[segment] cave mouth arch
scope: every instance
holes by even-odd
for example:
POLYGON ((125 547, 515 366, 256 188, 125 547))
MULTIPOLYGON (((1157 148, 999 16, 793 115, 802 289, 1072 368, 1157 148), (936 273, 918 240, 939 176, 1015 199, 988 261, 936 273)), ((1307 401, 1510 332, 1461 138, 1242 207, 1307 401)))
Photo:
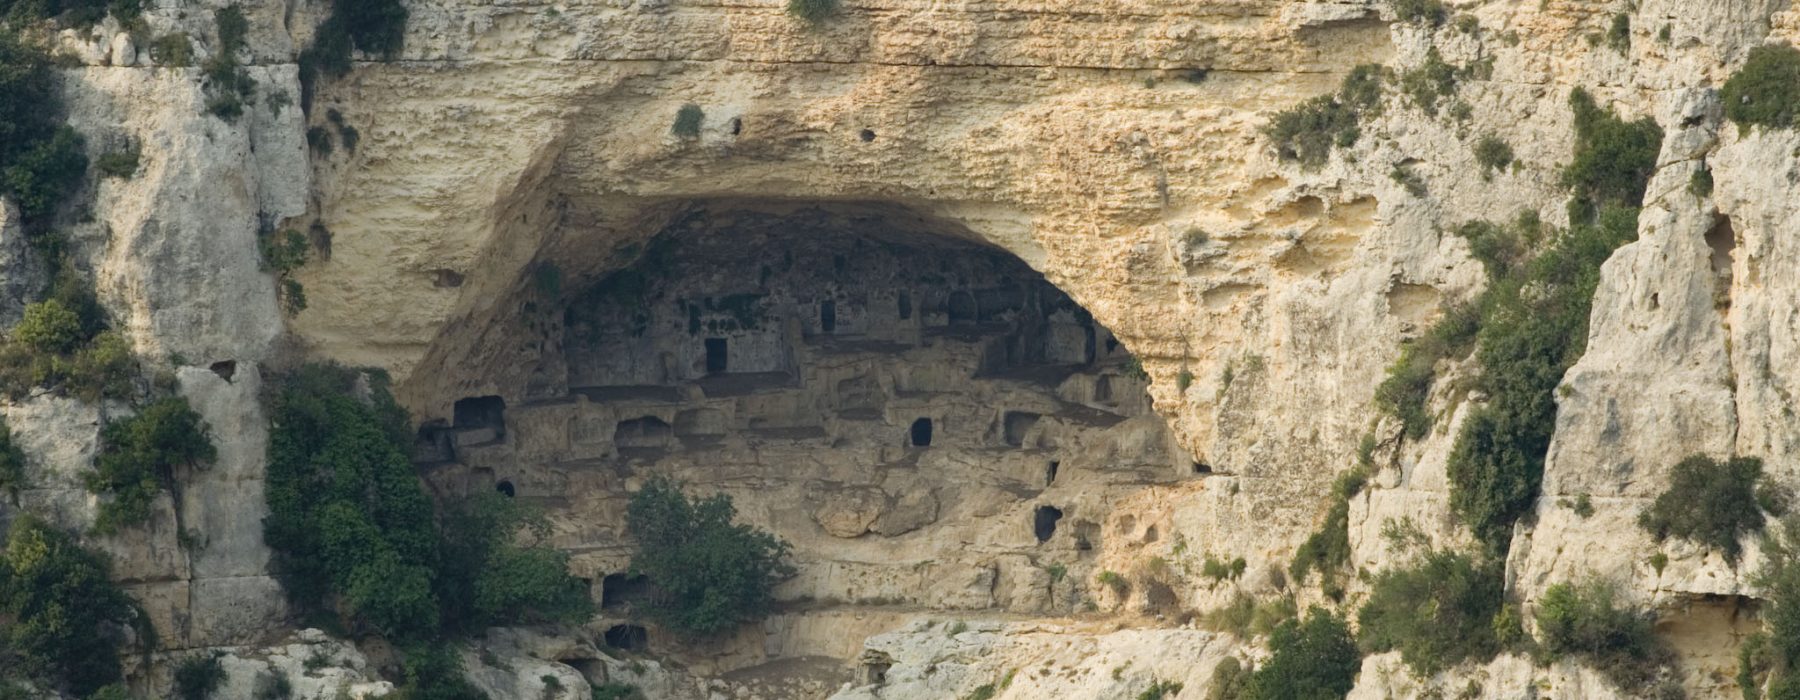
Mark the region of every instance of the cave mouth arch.
MULTIPOLYGON (((522 276, 513 295, 493 302, 502 312, 465 333, 496 348, 439 372, 461 396, 497 396, 505 401, 503 441, 468 445, 426 473, 439 493, 457 493, 459 473, 505 474, 530 490, 578 573, 600 582, 602 605, 628 597, 617 574, 634 542, 628 530, 606 522, 646 478, 669 477, 696 497, 730 496, 738 521, 787 541, 801 574, 779 592, 793 600, 841 600, 848 605, 1007 608, 992 585, 957 593, 917 586, 916 560, 957 573, 990 567, 998 554, 1043 555, 1043 547, 1098 548, 1100 534, 1031 501, 1050 485, 1120 494, 1189 478, 1191 459, 1176 448, 1165 420, 1151 412, 1146 383, 1124 344, 1025 260, 951 224, 899 209, 821 203, 775 211, 701 202, 632 240, 570 230, 521 269, 561 266, 563 285, 552 294, 522 276), (959 545, 976 539, 999 542, 1000 553, 959 545), (842 575, 818 575, 808 567, 837 567, 842 575), (909 560, 893 556, 904 538, 909 560)), ((1105 508, 1083 506, 1081 517, 1104 523, 1105 508)))

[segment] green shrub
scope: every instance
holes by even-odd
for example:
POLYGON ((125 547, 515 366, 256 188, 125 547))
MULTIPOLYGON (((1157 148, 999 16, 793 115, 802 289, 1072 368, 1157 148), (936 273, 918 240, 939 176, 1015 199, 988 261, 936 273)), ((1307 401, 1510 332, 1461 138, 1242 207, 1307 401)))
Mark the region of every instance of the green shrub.
POLYGON ((656 592, 650 604, 651 616, 681 634, 692 636, 715 634, 766 615, 775 585, 794 570, 782 562, 789 545, 769 534, 746 525, 732 523, 736 512, 728 495, 689 499, 668 479, 655 478, 632 496, 627 511, 628 528, 638 543, 631 565, 632 571, 645 575, 656 592))
POLYGON ((403 47, 408 12, 400 0, 333 0, 331 15, 316 28, 312 44, 300 52, 297 59, 301 90, 302 109, 310 109, 317 79, 321 73, 332 78, 341 77, 351 71, 353 49, 392 59, 403 47))
POLYGON ((183 659, 176 667, 173 674, 176 695, 183 700, 207 700, 225 681, 225 673, 218 656, 211 654, 196 654, 183 659))
POLYGON ((1627 53, 1631 46, 1631 27, 1629 15, 1621 12, 1614 15, 1610 23, 1606 38, 1608 46, 1621 53, 1627 53))
POLYGON ((629 684, 609 682, 591 686, 591 700, 641 700, 642 696, 637 687, 629 684))
POLYGON ((1247 568, 1247 563, 1241 556, 1228 562, 1209 555, 1205 559, 1202 566, 1202 575, 1216 582, 1238 579, 1247 568))
POLYGON ((1705 198, 1710 196, 1714 189, 1714 182, 1711 170, 1703 161, 1700 167, 1695 169, 1690 178, 1688 192, 1698 198, 1705 198))
POLYGON ((448 643, 439 641, 414 644, 405 648, 402 665, 403 680, 396 692, 386 697, 398 700, 489 700, 489 696, 465 680, 460 657, 448 643))
MULTIPOLYGON (((1800 542, 1800 516, 1783 519, 1780 537, 1765 537, 1763 546, 1764 564, 1750 581, 1762 591, 1763 607, 1762 618, 1766 634, 1766 647, 1760 650, 1752 649, 1748 652, 1752 676, 1765 675, 1769 677, 1769 697, 1778 700, 1800 698, 1800 662, 1800 551, 1795 548, 1800 542)), ((1745 685, 1746 698, 1750 697, 1751 685, 1745 685)))
POLYGON ((816 25, 821 23, 839 11, 840 0, 788 0, 787 5, 788 13, 809 23, 816 25))
POLYGON ((1360 657, 1356 645, 1344 620, 1318 607, 1312 607, 1303 621, 1288 621, 1277 627, 1271 635, 1269 644, 1271 655, 1267 662, 1251 674, 1241 697, 1245 700, 1339 700, 1351 690, 1360 665, 1360 657))
POLYGON ((86 339, 82 334, 81 321, 77 314, 55 299, 30 304, 25 307, 21 320, 13 329, 10 340, 22 344, 39 353, 66 354, 86 339))
POLYGON ((0 649, 6 650, 7 662, 0 674, 10 671, 83 697, 121 680, 119 629, 126 626, 137 627, 140 641, 152 639, 145 619, 134 603, 110 580, 110 568, 103 555, 80 547, 70 536, 27 514, 12 521, 4 552, 0 554, 0 618, 9 622, 0 626, 0 649))
POLYGON ((1352 147, 1360 137, 1360 120, 1364 114, 1372 116, 1380 111, 1382 90, 1387 76, 1385 69, 1376 65, 1362 65, 1355 68, 1347 75, 1336 94, 1318 96, 1277 114, 1264 129, 1265 135, 1273 142, 1281 159, 1295 161, 1305 168, 1316 168, 1328 162, 1332 147, 1352 147))
POLYGON ((1493 172, 1506 170, 1513 162, 1515 157, 1512 148, 1505 141, 1494 135, 1485 135, 1474 147, 1474 153, 1477 163, 1482 167, 1484 179, 1489 178, 1493 172))
POLYGON ((258 675, 253 689, 253 700, 288 700, 292 697, 293 691, 292 684, 286 673, 278 668, 274 668, 270 673, 258 675))
POLYGON ((1254 671, 1253 665, 1248 668, 1234 656, 1228 656, 1215 666, 1208 689, 1207 700, 1238 700, 1245 693, 1249 678, 1254 671))
POLYGON ((1442 60, 1441 55, 1434 46, 1428 50, 1425 60, 1417 67, 1407 71, 1401 75, 1399 83, 1402 94, 1406 95, 1411 103, 1427 115, 1434 117, 1438 115, 1440 99, 1453 96, 1456 92, 1458 72, 1454 66, 1442 60))
POLYGON ((287 314, 292 317, 307 307, 307 299, 303 285, 293 277, 294 271, 306 264, 310 256, 311 246, 304 234, 290 229, 272 233, 261 238, 259 246, 264 268, 274 274, 277 280, 279 297, 287 314))
POLYGON ((158 490, 167 490, 179 496, 177 469, 183 467, 191 469, 211 461, 217 454, 202 420, 184 398, 175 397, 155 401, 133 416, 106 424, 101 433, 102 447, 93 471, 83 475, 88 491, 109 497, 101 503, 94 527, 98 532, 111 533, 121 527, 141 524, 149 518, 151 504, 158 490))
POLYGON ((1136 696, 1136 700, 1161 700, 1179 694, 1185 685, 1176 681, 1153 679, 1150 685, 1136 696))
POLYGON ((152 59, 157 65, 176 68, 184 68, 192 65, 194 53, 191 40, 187 35, 179 33, 163 34, 152 41, 149 48, 152 59))
POLYGON ((1349 500, 1360 492, 1367 482, 1369 474, 1359 467, 1346 471, 1338 476, 1332 487, 1331 503, 1323 523, 1298 549, 1289 568, 1289 573, 1297 583, 1304 581, 1309 570, 1317 570, 1328 595, 1336 597, 1342 592, 1336 589, 1335 576, 1349 561, 1350 547, 1348 536, 1349 514, 1349 500))
POLYGON ((97 159, 95 164, 97 169, 105 176, 114 178, 129 179, 133 176, 139 167, 141 156, 141 150, 136 144, 125 149, 104 154, 97 159))
POLYGON ((1427 24, 1434 27, 1443 24, 1448 16, 1448 12, 1442 0, 1389 0, 1399 22, 1427 24))
POLYGON ((1538 603, 1536 618, 1544 650, 1551 658, 1576 657, 1588 663, 1626 690, 1641 690, 1650 685, 1661 666, 1668 661, 1669 654, 1654 638, 1650 619, 1632 610, 1615 605, 1615 590, 1609 585, 1596 580, 1578 586, 1565 583, 1550 586, 1538 603))
POLYGON ((1766 519, 1757 497, 1757 485, 1764 482, 1761 459, 1746 457, 1733 457, 1722 463, 1703 455, 1693 455, 1677 463, 1671 472, 1667 488, 1639 517, 1639 524, 1659 541, 1671 537, 1688 540, 1722 553, 1728 563, 1735 565, 1742 551, 1740 541, 1745 534, 1762 530, 1766 519))
POLYGON ((705 117, 704 112, 699 106, 690 103, 682 106, 678 111, 670 132, 681 138, 698 138, 705 117))
POLYGON ((1800 113, 1800 50, 1786 43, 1759 46, 1751 50, 1743 67, 1731 76, 1722 87, 1721 96, 1727 118, 1739 125, 1740 130, 1747 130, 1753 126, 1761 126, 1773 129, 1793 128, 1800 113))
POLYGON ((1564 373, 1585 351, 1588 316, 1601 265, 1618 246, 1635 239, 1637 210, 1608 208, 1593 225, 1578 225, 1552 240, 1546 250, 1531 261, 1518 264, 1492 283, 1485 296, 1475 358, 1481 370, 1474 384, 1490 398, 1464 422, 1447 463, 1453 509, 1479 538, 1503 551, 1513 522, 1528 510, 1539 491, 1544 461, 1556 418, 1554 391, 1564 373))
POLYGON ((0 489, 14 497, 25 484, 25 458, 21 449, 14 443, 10 429, 3 417, 0 417, 0 489))
POLYGON ((49 138, 32 143, 29 148, 17 154, 0 171, 0 192, 11 196, 18 205, 22 214, 28 218, 42 217, 51 214, 59 203, 80 186, 88 164, 81 135, 68 126, 58 126, 49 138))
POLYGON ((1438 362, 1447 359, 1460 359, 1472 351, 1480 320, 1479 309, 1471 304, 1457 304, 1446 309, 1443 318, 1422 336, 1404 346, 1400 357, 1388 370, 1388 375, 1376 390, 1374 401, 1378 409, 1401 420, 1407 437, 1413 439, 1424 438, 1434 420, 1426 405, 1438 362))
MULTIPOLYGON (((54 87, 50 53, 43 45, 30 41, 5 26, 0 26, 0 194, 13 199, 27 220, 44 217, 81 184, 88 163, 79 133, 60 123, 61 97, 54 87)), ((0 2, 0 13, 5 11, 5 4, 0 2)))
POLYGON ((1467 659, 1486 661, 1499 651, 1494 622, 1503 605, 1503 572, 1494 564, 1478 564, 1468 555, 1449 552, 1430 552, 1413 567, 1387 570, 1376 577, 1368 599, 1358 614, 1359 640, 1363 649, 1374 653, 1399 649, 1403 661, 1421 676, 1432 676, 1467 659))
POLYGON ((1562 183, 1572 191, 1571 222, 1584 223, 1595 221, 1598 213, 1608 207, 1637 207, 1641 205, 1648 180, 1655 170, 1663 133, 1655 121, 1647 117, 1634 122, 1623 121, 1610 111, 1599 107, 1585 90, 1577 88, 1571 92, 1570 103, 1575 115, 1576 146, 1573 158, 1563 172, 1562 183))
POLYGON ((271 426, 266 493, 270 511, 264 523, 264 539, 274 551, 278 575, 298 610, 319 612, 335 601, 342 621, 402 640, 434 635, 439 627, 438 600, 432 589, 438 542, 431 506, 407 457, 410 434, 404 412, 395 404, 380 376, 367 400, 355 393, 356 373, 332 366, 308 365, 287 378, 271 399, 271 426))
POLYGON ((439 549, 441 554, 439 593, 446 629, 476 631, 491 626, 585 621, 594 611, 586 584, 568 574, 568 554, 540 545, 549 532, 549 523, 542 515, 512 499, 488 491, 447 506, 443 515, 439 549))
POLYGON ((1391 180, 1400 185, 1412 196, 1418 198, 1423 198, 1428 192, 1426 183, 1422 177, 1408 166, 1397 164, 1391 170, 1389 176, 1391 180))
POLYGON ((218 49, 203 66, 206 80, 207 111, 227 121, 233 121, 242 114, 246 104, 253 100, 256 83, 236 58, 243 46, 248 32, 248 22, 240 7, 234 4, 214 11, 219 43, 218 49))

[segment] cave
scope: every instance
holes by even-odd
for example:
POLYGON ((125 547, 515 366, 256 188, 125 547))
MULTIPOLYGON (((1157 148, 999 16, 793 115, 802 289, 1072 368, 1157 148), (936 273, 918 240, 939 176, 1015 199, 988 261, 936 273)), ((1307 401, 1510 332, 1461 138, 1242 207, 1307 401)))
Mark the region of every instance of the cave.
POLYGON ((918 418, 913 422, 909 431, 909 445, 916 447, 927 447, 931 445, 933 434, 933 424, 931 418, 918 418))
POLYGON ((610 627, 605 631, 603 637, 605 645, 610 648, 623 651, 645 651, 648 646, 648 632, 644 626, 635 624, 618 624, 610 627))
POLYGON ((1039 506, 1034 510, 1033 529, 1036 538, 1039 543, 1047 542, 1054 535, 1058 521, 1064 516, 1060 508, 1045 505, 1039 506))
POLYGON ((727 340, 723 338, 708 338, 704 340, 705 362, 705 370, 707 374, 719 374, 728 371, 728 352, 727 340))
MULTIPOLYGON (((552 302, 532 285, 523 288, 534 306, 504 332, 487 333, 528 354, 486 353, 456 368, 457 393, 478 385, 507 400, 466 400, 451 425, 493 422, 502 408, 509 428, 499 445, 455 450, 455 460, 424 471, 440 493, 467 492, 460 475, 485 474, 478 486, 495 489, 494 474, 504 474, 556 523, 554 541, 595 572, 597 602, 616 623, 631 620, 648 592, 642 580, 619 573, 636 543, 623 521, 630 497, 647 479, 667 477, 693 498, 729 497, 736 520, 789 542, 799 575, 779 591, 783 601, 838 600, 852 606, 937 603, 893 552, 903 538, 911 561, 930 559, 947 570, 984 566, 997 554, 1040 555, 1039 548, 1094 549, 1109 514, 1097 506, 1069 519, 1068 505, 1031 502, 1048 487, 1076 485, 1110 502, 1149 485, 1186 479, 1193 458, 1179 451, 1141 383, 1119 378, 1130 353, 1078 303, 1021 259, 927 216, 898 208, 811 203, 773 212, 734 202, 695 204, 638 240, 611 241, 567 235, 582 246, 540 254, 565 266, 564 292, 552 302), (971 534, 1005 543, 979 552, 960 545, 971 534), (822 575, 819 567, 840 567, 845 573, 822 575)), ((1006 606, 990 586, 957 594, 998 610, 1006 606)))
POLYGON ((508 480, 501 480, 495 484, 495 491, 500 494, 508 498, 517 497, 516 489, 513 483, 508 480))
POLYGON ((614 573, 605 575, 602 581, 601 608, 609 612, 628 610, 635 605, 649 601, 650 588, 647 576, 624 573, 614 573))
POLYGON ((453 409, 453 419, 451 428, 452 444, 458 447, 496 444, 505 438, 505 402, 501 396, 481 396, 461 399, 455 402, 453 409))
POLYGON ((1040 414, 1020 411, 1007 411, 1003 417, 1003 439, 1008 446, 1017 447, 1022 447, 1026 437, 1041 418, 1040 414))
POLYGON ((673 429, 668 423, 655 416, 644 416, 618 422, 614 431, 614 444, 621 449, 636 448, 659 448, 667 446, 673 434, 673 429))

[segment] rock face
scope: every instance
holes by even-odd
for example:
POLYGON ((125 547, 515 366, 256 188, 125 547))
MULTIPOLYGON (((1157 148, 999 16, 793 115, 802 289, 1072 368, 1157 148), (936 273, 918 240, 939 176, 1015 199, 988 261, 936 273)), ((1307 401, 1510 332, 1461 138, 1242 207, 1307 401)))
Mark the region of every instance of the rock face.
MULTIPOLYGON (((552 645, 490 636, 488 657, 472 652, 471 677, 497 697, 535 697, 621 677, 663 696, 950 698, 1013 674, 999 697, 1111 697, 1177 678, 1195 693, 1225 656, 1257 657, 1255 646, 1177 622, 1244 593, 1322 598, 1282 573, 1366 433, 1380 438, 1383 463, 1350 505, 1351 568, 1378 573, 1398 560, 1379 533, 1407 517, 1441 547, 1470 541, 1449 510, 1446 456, 1477 397, 1455 390, 1468 364, 1442 366, 1430 435, 1402 442, 1371 398, 1402 344, 1486 283, 1456 225, 1528 212, 1566 224, 1560 166, 1571 158, 1570 88, 1583 87, 1624 117, 1652 117, 1666 133, 1637 234, 1602 267, 1584 357, 1563 378, 1541 496, 1508 550, 1507 587, 1528 609, 1549 585, 1593 576, 1617 582, 1629 602, 1661 611, 1691 694, 1729 696, 1737 604, 1753 605, 1756 546, 1735 566, 1694 545, 1654 542, 1635 522, 1683 455, 1759 456, 1775 481, 1800 487, 1795 275, 1800 135, 1724 122, 1717 89, 1755 45, 1800 39, 1800 14, 1781 0, 1461 3, 1455 24, 1403 23, 1378 0, 1121 0, 1080 8, 1037 0, 979 3, 855 0, 817 27, 786 15, 782 2, 413 3, 403 52, 318 85, 306 112, 294 57, 330 4, 250 1, 249 59, 259 98, 233 123, 206 114, 202 69, 164 66, 113 21, 54 37, 78 65, 61 70, 70 123, 86 135, 90 156, 140 147, 136 176, 92 180, 87 211, 65 217, 76 261, 148 367, 169 370, 211 427, 220 456, 142 529, 97 539, 170 648, 263 648, 290 632, 260 532, 266 420, 258 401, 267 369, 307 359, 386 368, 423 429, 417 458, 440 493, 498 488, 542 504, 603 605, 630 558, 621 504, 644 477, 661 473, 734 498, 745 519, 794 541, 799 575, 781 591, 790 609, 734 638, 696 646, 641 630, 627 606, 552 645), (1436 108, 1391 89, 1356 141, 1314 169, 1282 161, 1261 130, 1277 112, 1334 89, 1350 66, 1377 62, 1403 72, 1439 59, 1464 70, 1436 108), (257 249, 258 234, 288 228, 308 234, 315 261, 298 271, 311 305, 287 320, 257 249), (667 276, 653 299, 604 295, 622 272, 667 276), (610 639, 680 662, 663 667, 584 653, 610 639), (1509 143, 1517 162, 1496 172, 1478 162, 1473 145, 1488 135, 1509 143), (1202 575, 1205 562, 1244 560, 1243 573, 1225 582, 1202 575), (697 133, 674 133, 675 113, 691 104, 705 113, 697 133), (752 291, 768 324, 742 323, 752 291), (308 128, 341 146, 308 153, 308 128), (1704 167, 1712 190, 1689 188, 1704 167)), ((28 459, 28 486, 9 505, 84 530, 97 505, 80 485, 104 422, 132 409, 40 395, 2 409, 28 459)), ((1453 693, 1478 680, 1485 696, 1605 697, 1593 671, 1506 657, 1436 679, 1407 679, 1392 657, 1365 659, 1356 698, 1453 693)), ((0 203, 0 320, 10 324, 47 275, 31 262, 11 204, 0 203)), ((189 32, 202 59, 213 47, 210 4, 147 9, 151 33, 189 32)), ((260 651, 228 664, 235 684, 278 664, 260 651)))

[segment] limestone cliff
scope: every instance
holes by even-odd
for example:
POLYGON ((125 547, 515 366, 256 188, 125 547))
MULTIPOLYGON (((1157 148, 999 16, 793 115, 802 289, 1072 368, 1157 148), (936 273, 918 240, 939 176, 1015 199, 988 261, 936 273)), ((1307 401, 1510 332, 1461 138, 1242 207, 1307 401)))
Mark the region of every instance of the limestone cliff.
MULTIPOLYGON (((996 697, 1119 697, 1171 679, 1201 697, 1221 659, 1266 657, 1261 643, 1200 629, 1193 617, 1247 594, 1326 603, 1324 592, 1284 574, 1368 434, 1378 442, 1370 487, 1349 498, 1349 600, 1402 559, 1381 531, 1407 517, 1439 547, 1474 546, 1450 505, 1446 463, 1462 422, 1485 398, 1459 389, 1470 362, 1445 361, 1429 405, 1438 418, 1423 439, 1406 439, 1372 399, 1403 345, 1489 283, 1457 225, 1530 213, 1566 227, 1564 172, 1574 146, 1569 91, 1581 87, 1624 118, 1650 117, 1665 132, 1636 232, 1600 269, 1585 353, 1561 380, 1541 493, 1513 532, 1504 567, 1508 594, 1529 610, 1552 584, 1599 576, 1658 617, 1690 696, 1735 696, 1736 645, 1755 627, 1757 544, 1736 565, 1696 545, 1653 541, 1636 520, 1686 454, 1760 456, 1772 480, 1800 488, 1793 261, 1800 134, 1734 127, 1717 91, 1757 45, 1800 40, 1800 17, 1784 0, 1455 2, 1456 23, 1404 22, 1386 0, 1113 0, 1109 2, 852 0, 819 25, 790 17, 781 1, 411 2, 403 51, 304 90, 295 62, 330 3, 247 0, 249 72, 260 94, 234 122, 207 115, 203 70, 157 65, 142 37, 186 31, 204 58, 218 2, 150 5, 136 37, 112 20, 54 37, 74 61, 59 72, 69 114, 94 157, 121 143, 141 145, 143 164, 132 179, 92 179, 86 211, 65 216, 77 260, 147 366, 173 369, 221 451, 176 504, 164 496, 149 527, 95 540, 154 621, 165 650, 231 649, 235 684, 320 646, 344 658, 342 675, 300 692, 382 692, 373 663, 325 638, 295 638, 260 532, 267 420, 258 396, 268 371, 314 359, 387 370, 421 431, 420 470, 438 494, 504 487, 541 500, 604 612, 587 630, 495 631, 466 661, 493 697, 522 698, 624 677, 656 697, 951 698, 994 684, 996 697), (651 630, 636 662, 601 650, 630 613, 604 605, 627 585, 623 500, 651 472, 735 497, 745 518, 794 542, 800 575, 783 586, 784 611, 730 639, 692 645, 651 630), (1437 61, 1463 70, 1432 114, 1398 88, 1317 168, 1282 159, 1263 129, 1277 113, 1332 90, 1359 63, 1406 71, 1437 61), (309 305, 289 318, 257 248, 259 231, 306 231, 314 258, 296 273, 309 305), (591 294, 662 239, 688 243, 641 306, 591 294), (759 329, 715 300, 752 289, 766 295, 759 329), (1484 136, 1508 143, 1515 164, 1495 170, 1475 155, 1484 136), (1223 582, 1201 574, 1205 560, 1243 560, 1241 574, 1223 582), (695 134, 670 130, 685 105, 704 112, 695 134), (770 383, 726 385, 726 360, 770 383)), ((79 484, 104 419, 130 407, 42 395, 4 407, 34 477, 13 508, 83 528, 97 503, 79 484)), ((1353 697, 1412 697, 1477 688, 1476 696, 1626 697, 1592 669, 1512 655, 1420 680, 1391 653, 1365 658, 1353 697)), ((15 321, 32 274, 12 214, 0 218, 1 317, 15 321)), ((139 688, 164 687, 160 661, 139 688)))

